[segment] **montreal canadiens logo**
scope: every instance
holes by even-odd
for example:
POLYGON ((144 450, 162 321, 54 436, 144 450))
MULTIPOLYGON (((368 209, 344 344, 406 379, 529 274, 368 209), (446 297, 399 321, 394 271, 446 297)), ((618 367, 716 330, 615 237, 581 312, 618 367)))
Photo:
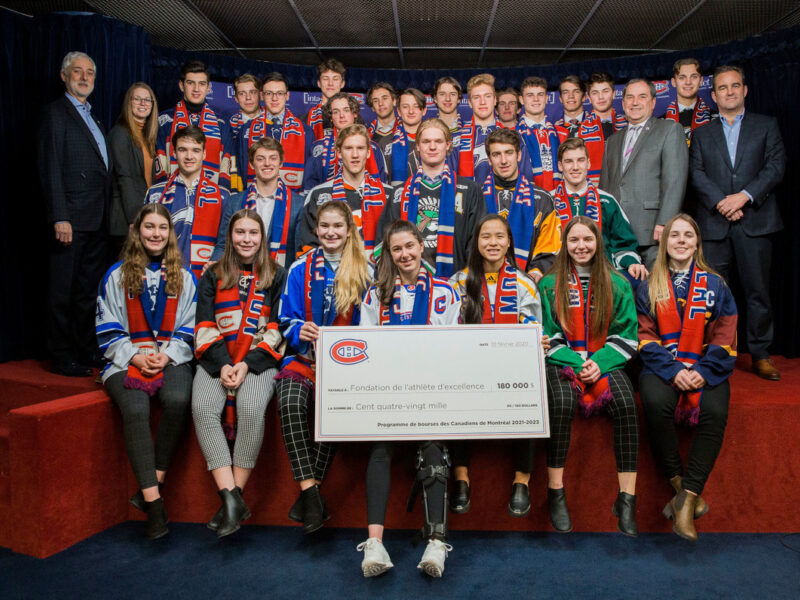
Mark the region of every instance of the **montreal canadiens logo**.
POLYGON ((366 352, 367 344, 364 340, 347 339, 339 341, 332 346, 330 350, 330 356, 336 363, 344 365, 353 365, 362 362, 368 358, 366 352))
POLYGON ((655 81, 654 84, 656 91, 657 94, 662 94, 668 91, 668 86, 667 82, 663 81, 655 81))

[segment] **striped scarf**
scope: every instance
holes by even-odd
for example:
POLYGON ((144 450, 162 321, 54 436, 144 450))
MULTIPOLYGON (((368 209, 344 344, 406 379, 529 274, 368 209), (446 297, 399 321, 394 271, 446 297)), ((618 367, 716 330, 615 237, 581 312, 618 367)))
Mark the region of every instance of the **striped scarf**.
MULTIPOLYGON (((536 221, 537 212, 533 197, 533 190, 527 179, 520 173, 518 177, 507 219, 508 224, 511 228, 515 246, 514 251, 515 261, 518 268, 522 270, 526 269, 536 221)), ((483 192, 488 214, 498 214, 497 199, 493 171, 487 178, 483 186, 483 192)))
MULTIPOLYGON (((280 170, 280 176, 291 189, 299 190, 302 186, 304 171, 306 135, 303 125, 288 109, 285 109, 280 138, 280 142, 284 152, 284 160, 280 170)), ((252 120, 249 127, 248 148, 259 139, 268 135, 268 126, 274 123, 268 118, 265 110, 259 117, 252 120)), ((247 183, 251 183, 255 175, 252 165, 248 164, 247 173, 247 183)))
MULTIPOLYGON (((572 206, 570 202, 570 196, 566 190, 565 184, 561 181, 553 192, 554 207, 561 221, 562 226, 565 226, 575 215, 572 210, 572 206)), ((596 222, 599 229, 602 231, 602 213, 600 197, 595 186, 590 182, 588 182, 587 190, 582 197, 586 198, 582 215, 590 218, 596 222)))
MULTIPOLYGON (((191 270, 198 279, 201 277, 203 268, 210 259, 216 243, 222 211, 222 202, 220 188, 209 179, 204 171, 196 189, 194 201, 194 216, 190 244, 190 254, 188 258, 191 270)), ((175 171, 166 184, 157 202, 164 205, 171 205, 174 200, 176 179, 180 171, 175 171)), ((187 197, 187 204, 191 204, 187 197)))
MULTIPOLYGON (((602 120, 594 111, 590 111, 581 123, 578 132, 578 136, 584 140, 588 153, 590 164, 590 168, 588 172, 588 177, 591 182, 596 184, 599 180, 605 146, 605 138, 603 133, 602 120)), ((627 127, 627 121, 623 114, 618 114, 612 108, 612 127, 614 132, 627 127)))
POLYGON ((229 118, 228 122, 231 132, 233 136, 237 136, 241 127, 244 122, 244 116, 242 110, 239 110, 229 118))
MULTIPOLYGON (((708 291, 707 273, 698 268, 693 261, 690 271, 690 286, 682 319, 678 309, 673 285, 670 279, 668 302, 656 304, 656 318, 662 346, 668 350, 689 369, 702 357, 704 342, 708 291)), ((688 392, 681 392, 680 398, 675 410, 675 422, 696 426, 699 418, 702 389, 688 392)))
MULTIPOLYGON (((446 163, 443 171, 439 207, 436 262, 436 277, 450 278, 453 273, 453 253, 454 239, 456 183, 455 179, 446 163)), ((403 191, 401 205, 401 219, 417 223, 419 196, 423 172, 421 167, 414 176, 406 181, 403 191)))
MULTIPOLYGON (((604 346, 607 333, 600 338, 591 337, 590 321, 591 307, 593 303, 591 281, 587 293, 588 303, 584 298, 581 282, 574 266, 568 283, 569 303, 569 312, 566 320, 559 314, 559 321, 570 323, 570 332, 563 328, 569 347, 585 360, 589 358, 597 351, 604 346)), ((569 381, 571 386, 577 391, 578 405, 588 417, 595 414, 613 398, 609 385, 607 373, 603 375, 594 383, 587 386, 580 381, 571 367, 561 367, 561 377, 569 381)), ((608 328, 608 322, 605 326, 606 333, 608 328)))
MULTIPOLYGON (((205 157, 203 161, 203 176, 212 181, 219 181, 223 150, 222 137, 219 121, 207 102, 203 105, 200 115, 198 126, 206 136, 205 147, 205 157)), ((177 161, 172 148, 172 140, 175 134, 179 129, 187 127, 192 124, 189 111, 181 99, 176 106, 169 138, 166 144, 170 169, 173 173, 177 171, 177 161)))
MULTIPOLYGON (((382 182, 365 172, 364 177, 361 210, 361 231, 365 249, 371 253, 375 249, 378 221, 386 203, 386 193, 382 182)), ((331 200, 347 201, 343 178, 340 173, 333 181, 331 200)))
POLYGON ((380 315, 380 326, 387 325, 393 326, 406 325, 426 325, 430 324, 431 313, 433 309, 433 278, 426 268, 421 264, 415 288, 413 309, 410 322, 403 323, 400 302, 402 284, 399 276, 396 277, 393 295, 389 305, 382 305, 380 315))
POLYGON ((311 109, 308 115, 307 124, 313 131, 315 140, 321 140, 324 136, 323 111, 323 105, 321 101, 318 105, 311 109))
POLYGON ((408 177, 408 160, 410 144, 410 136, 406 131, 402 122, 398 120, 395 125, 392 146, 391 164, 392 182, 405 181, 408 177))
POLYGON ((493 274, 485 274, 482 285, 483 305, 483 311, 482 324, 514 324, 519 321, 516 279, 516 271, 512 264, 506 259, 500 270, 496 275, 495 303, 491 303, 488 288, 488 280, 493 274))
MULTIPOLYGON (((336 139, 338 135, 337 129, 333 128, 330 134, 324 138, 323 142, 322 161, 323 172, 325 173, 326 181, 330 181, 341 173, 341 162, 339 154, 336 148, 336 139)), ((368 155, 366 163, 366 171, 375 178, 379 177, 379 172, 372 143, 370 140, 367 140, 368 146, 368 155)))
MULTIPOLYGON (((291 193, 283 181, 279 180, 274 198, 275 202, 270 229, 269 243, 270 255, 280 266, 286 266, 286 256, 290 222, 291 204, 291 193)), ((243 208, 256 210, 258 192, 255 183, 251 183, 248 187, 243 208)))
MULTIPOLYGON (((162 262, 158 292, 153 306, 147 290, 147 278, 143 274, 143 292, 137 295, 126 289, 126 306, 131 342, 138 354, 156 354, 169 343, 174 333, 179 296, 166 294, 166 268, 162 262)), ((163 371, 153 376, 146 376, 131 361, 123 384, 126 388, 143 390, 152 397, 163 385, 163 371)))
MULTIPOLYGON (((369 132, 370 138, 372 138, 378 130, 379 124, 377 119, 376 119, 369 123, 367 127, 369 132)), ((390 134, 394 136, 398 126, 401 122, 399 116, 395 110, 394 119, 394 123, 390 134)))
MULTIPOLYGON (((463 127, 459 135, 459 143, 460 145, 458 163, 458 175, 465 177, 474 177, 474 153, 476 129, 474 115, 468 124, 463 127)), ((499 120, 496 120, 494 127, 500 128, 503 127, 499 120)))
POLYGON ((543 126, 529 127, 524 118, 521 118, 516 126, 516 130, 520 135, 525 143, 530 157, 534 178, 533 183, 546 190, 550 190, 555 187, 554 174, 558 172, 557 167, 557 162, 554 158, 558 153, 559 138, 554 126, 547 120, 543 126))
MULTIPOLYGON (((711 118, 711 111, 702 98, 698 97, 694 107, 691 125, 691 131, 694 131, 696 128, 709 122, 711 118)), ((664 118, 680 123, 678 103, 676 99, 668 105, 664 118)))

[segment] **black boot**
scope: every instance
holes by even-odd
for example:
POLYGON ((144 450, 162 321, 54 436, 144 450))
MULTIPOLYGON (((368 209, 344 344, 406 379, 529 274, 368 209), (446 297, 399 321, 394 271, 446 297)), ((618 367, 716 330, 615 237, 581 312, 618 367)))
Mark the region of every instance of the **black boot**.
POLYGON ((167 524, 168 519, 162 497, 150 502, 145 502, 145 511, 147 515, 146 535, 149 539, 154 540, 165 536, 168 532, 167 524))
POLYGON ((638 527, 635 514, 636 502, 636 496, 620 491, 612 509, 613 516, 618 517, 618 530, 625 535, 632 537, 638 537, 638 527))
MULTIPOLYGON (((290 509, 288 516, 289 519, 299 523, 303 523, 303 496, 301 491, 295 502, 290 509)), ((323 510, 323 520, 326 521, 332 517, 329 513, 325 499, 322 496, 323 510)))
POLYGON ((556 532, 565 533, 571 532, 573 528, 566 501, 564 488, 556 489, 548 488, 548 499, 551 523, 556 532))
POLYGON ((239 530, 241 521, 248 519, 251 515, 250 511, 243 499, 240 488, 236 487, 232 490, 222 489, 218 493, 222 499, 222 519, 217 530, 218 537, 225 537, 239 530))
MULTIPOLYGON (((224 503, 207 524, 207 528, 213 531, 218 531, 223 519, 224 507, 224 503)), ((243 490, 237 486, 235 489, 238 489, 240 496, 243 492, 243 490)))
MULTIPOLYGON (((145 500, 141 488, 129 499, 129 503, 142 512, 146 512, 147 509, 145 500)), ((163 483, 158 483, 159 494, 161 497, 162 493, 163 483)))
POLYGON ((303 519, 303 529, 306 534, 316 531, 322 527, 324 522, 324 500, 321 496, 318 485, 306 489, 301 492, 303 519))

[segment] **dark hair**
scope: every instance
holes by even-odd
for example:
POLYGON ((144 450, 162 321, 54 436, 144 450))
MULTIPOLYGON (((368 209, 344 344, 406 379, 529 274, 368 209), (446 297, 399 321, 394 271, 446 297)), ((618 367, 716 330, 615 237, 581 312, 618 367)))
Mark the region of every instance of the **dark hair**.
POLYGON ((699 62, 696 58, 688 57, 676 61, 673 66, 673 76, 677 76, 680 72, 681 67, 691 65, 695 67, 698 73, 702 75, 701 67, 699 62))
POLYGON ((284 84, 288 91, 288 84, 285 76, 281 73, 274 71, 267 74, 260 82, 259 89, 263 91, 264 85, 270 82, 279 82, 284 84))
POLYGON ((252 164, 257 150, 262 149, 276 151, 279 153, 281 164, 284 160, 284 149, 279 141, 269 136, 265 136, 252 143, 248 150, 248 161, 252 164))
POLYGON ((261 240, 259 248, 254 257, 252 271, 257 280, 257 290, 263 290, 269 288, 279 267, 269 253, 269 238, 262 219, 256 211, 251 209, 241 209, 232 215, 227 228, 227 235, 225 247, 221 258, 214 268, 222 289, 229 289, 237 285, 239 280, 239 272, 242 266, 233 247, 232 235, 235 225, 238 221, 246 218, 254 221, 258 224, 261 234, 261 240))
POLYGON ((511 265, 515 266, 513 235, 509 224, 506 219, 497 214, 487 214, 476 225, 473 231, 468 262, 468 270, 464 288, 466 293, 462 298, 462 317, 465 324, 478 324, 482 322, 483 316, 483 305, 485 300, 482 295, 483 283, 485 275, 484 260, 478 249, 478 241, 482 227, 485 223, 495 220, 504 224, 509 241, 509 245, 505 258, 511 265))
POLYGON ((346 69, 342 62, 334 58, 331 58, 324 61, 317 66, 318 75, 318 79, 321 78, 322 74, 328 71, 332 71, 338 73, 344 80, 346 73, 346 69))
POLYGON ((206 137, 203 131, 198 126, 188 125, 188 126, 178 129, 172 137, 171 143, 173 147, 176 147, 179 140, 185 137, 190 139, 204 146, 206 141, 206 137))
POLYGON ((633 78, 626 83, 623 89, 623 97, 626 95, 628 87, 632 84, 637 83, 645 83, 648 87, 650 92, 651 98, 655 98, 657 93, 655 86, 652 81, 646 78, 633 78))
POLYGON ((485 146, 487 155, 491 152, 490 148, 492 144, 512 144, 516 152, 520 152, 521 148, 521 143, 519 134, 515 130, 504 128, 497 128, 490 132, 485 141, 485 146))
POLYGON ((357 99, 348 93, 346 92, 338 92, 329 98, 328 102, 322 107, 323 115, 326 120, 330 120, 332 117, 332 105, 335 100, 346 99, 355 121, 360 117, 360 105, 357 99))
POLYGON ((530 76, 525 78, 522 82, 520 86, 520 92, 523 93, 526 88, 531 87, 539 87, 544 88, 546 92, 548 87, 547 81, 544 78, 536 76, 530 76))
POLYGON ((449 84, 453 86, 456 90, 460 98, 463 93, 463 88, 455 78, 451 76, 445 76, 440 78, 434 83, 433 90, 433 97, 437 94, 440 87, 445 84, 449 84))
POLYGON ((588 150, 583 139, 579 137, 574 137, 572 138, 568 138, 560 143, 557 155, 557 160, 561 161, 564 153, 570 150, 583 149, 588 159, 588 150))
POLYGON ((590 75, 587 81, 587 89, 591 89, 593 85, 603 83, 608 83, 613 91, 614 85, 614 80, 610 74, 606 72, 595 72, 590 75))
POLYGON ((390 83, 386 82, 376 82, 371 85, 368 90, 365 96, 366 102, 371 105, 371 97, 374 92, 380 89, 386 89, 394 100, 398 98, 398 92, 390 83))
POLYGON ((716 90, 716 81, 719 76, 724 73, 729 72, 734 72, 738 73, 741 77, 743 86, 745 83, 745 75, 744 71, 741 67, 733 65, 723 65, 716 68, 713 74, 712 79, 712 90, 716 90))
POLYGON ((411 234, 423 245, 424 239, 417 226, 409 221, 403 220, 396 220, 387 227, 382 240, 381 254, 377 264, 375 284, 381 304, 387 306, 391 301, 394 292, 395 280, 399 273, 397 268, 391 257, 390 242, 392 236, 401 233, 407 232, 411 234))
POLYGON ((582 93, 585 94, 586 92, 586 84, 581 80, 579 76, 575 75, 568 75, 560 80, 558 87, 559 93, 561 92, 561 86, 565 83, 571 83, 579 87, 582 93))
POLYGON ((405 95, 411 95, 415 99, 416 103, 420 110, 424 110, 426 106, 426 100, 425 96, 419 89, 413 88, 407 88, 400 92, 398 98, 400 98, 405 95))
POLYGON ((197 60, 191 60, 184 63, 181 68, 180 75, 180 80, 184 81, 187 74, 192 73, 204 73, 206 77, 210 79, 209 72, 206 64, 201 61, 197 60))
POLYGON ((497 90, 496 93, 497 97, 504 94, 510 94, 514 95, 518 103, 520 102, 520 94, 515 88, 511 87, 505 87, 507 88, 497 90))

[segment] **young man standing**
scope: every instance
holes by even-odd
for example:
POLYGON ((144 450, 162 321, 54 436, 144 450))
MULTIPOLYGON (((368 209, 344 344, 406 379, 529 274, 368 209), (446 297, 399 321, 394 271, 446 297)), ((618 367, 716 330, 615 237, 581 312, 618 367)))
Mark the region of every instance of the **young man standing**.
POLYGON ((252 144, 248 151, 249 166, 255 175, 245 190, 232 196, 225 209, 213 257, 217 259, 222 256, 226 241, 228 223, 235 212, 244 208, 255 210, 263 220, 268 237, 268 244, 271 257, 281 266, 288 267, 295 259, 295 231, 299 214, 303 207, 303 199, 294 193, 280 178, 284 156, 284 152, 281 143, 271 137, 261 137, 252 144))
POLYGON ((206 157, 202 168, 207 179, 227 190, 230 189, 230 172, 231 154, 233 147, 228 124, 217 116, 205 100, 210 90, 210 83, 207 67, 201 61, 189 61, 182 66, 179 87, 183 96, 176 106, 159 114, 159 128, 156 145, 156 156, 155 165, 157 182, 165 182, 175 173, 178 166, 173 138, 177 130, 193 125, 199 128, 205 136, 205 149, 206 157))
POLYGON ((494 87, 495 79, 491 74, 479 74, 470 79, 467 86, 468 100, 473 112, 473 118, 461 129, 458 168, 458 176, 467 177, 479 182, 484 181, 490 172, 490 167, 486 156, 485 141, 490 132, 503 126, 495 116, 495 108, 497 99, 494 87))
POLYGON ((341 169, 334 178, 315 187, 309 193, 298 224, 297 239, 298 254, 303 253, 319 245, 315 230, 318 206, 330 200, 341 200, 347 202, 353 213, 355 222, 362 234, 367 254, 371 256, 382 238, 384 223, 384 208, 393 195, 394 189, 367 171, 368 158, 374 147, 366 127, 360 124, 350 124, 340 130, 336 140, 336 151, 341 160, 341 169))
POLYGON ((368 127, 372 141, 376 143, 383 154, 387 169, 387 175, 391 181, 391 155, 395 132, 399 121, 396 114, 397 92, 391 84, 384 82, 379 82, 372 85, 366 93, 366 103, 371 106, 377 117, 368 127))
MULTIPOLYGON (((437 80, 433 89, 433 98, 438 110, 438 118, 442 120, 448 127, 452 136, 458 135, 462 127, 461 118, 457 110, 463 93, 462 87, 454 77, 446 76, 437 80)), ((456 139, 452 141, 456 145, 456 139)))
POLYGON ((153 185, 147 192, 145 203, 162 203, 171 214, 179 247, 183 254, 185 262, 198 279, 201 275, 205 264, 217 257, 213 256, 217 240, 223 227, 222 216, 230 199, 228 190, 219 187, 202 166, 207 158, 206 137, 199 127, 191 125, 179 129, 172 135, 177 167, 167 181, 153 185))
MULTIPOLYGON (((340 164, 336 141, 338 133, 346 127, 355 123, 360 113, 360 106, 357 100, 346 92, 340 92, 331 97, 325 108, 325 112, 330 118, 332 125, 331 131, 321 140, 315 141, 305 166, 303 187, 307 191, 324 182, 333 179, 340 171, 340 164)), ((385 182, 386 178, 386 168, 382 153, 376 143, 372 142, 368 145, 370 150, 367 160, 366 168, 371 175, 385 182)))
POLYGON ((711 118, 711 110, 699 96, 698 93, 702 80, 699 61, 693 58, 686 58, 675 61, 671 83, 676 91, 677 98, 668 105, 664 118, 678 122, 683 128, 688 143, 692 133, 696 128, 709 122, 711 118))
POLYGON ((317 84, 322 94, 321 101, 306 114, 303 118, 304 123, 313 131, 314 140, 321 140, 329 131, 332 126, 330 119, 323 112, 323 108, 333 96, 341 92, 345 85, 345 78, 346 70, 343 64, 335 59, 329 59, 318 65, 318 79, 317 84))
POLYGON ((642 280, 647 277, 648 273, 637 252, 638 243, 627 217, 614 197, 606 192, 597 188, 588 178, 591 167, 591 158, 585 142, 582 138, 570 138, 560 145, 558 154, 560 170, 564 179, 554 190, 555 209, 563 227, 575 216, 586 216, 596 221, 602 233, 606 254, 613 266, 627 276, 629 280, 642 280))
POLYGON ((546 119, 545 110, 547 102, 547 82, 542 78, 533 76, 525 78, 521 85, 521 95, 524 108, 524 112, 517 125, 516 130, 521 137, 530 158, 530 169, 533 176, 532 183, 546 190, 552 190, 560 179, 557 166, 557 155, 559 143, 559 137, 553 125, 546 119))
POLYGON ((509 87, 497 92, 497 109, 498 117, 503 127, 513 130, 517 126, 520 106, 520 99, 519 94, 516 89, 509 87))
POLYGON ((579 127, 577 136, 584 140, 590 158, 589 180, 596 186, 599 180, 606 140, 615 132, 627 127, 627 121, 622 113, 617 114, 613 107, 614 89, 614 80, 608 73, 592 73, 588 81, 588 96, 593 108, 584 118, 579 127))
POLYGON ((493 130, 486 139, 487 156, 492 170, 482 186, 487 212, 499 214, 507 220, 513 233, 516 267, 525 271, 537 282, 551 266, 561 245, 561 224, 554 210, 552 198, 545 190, 532 184, 518 169, 521 156, 521 143, 519 134, 506 128, 493 130))
POLYGON ((231 189, 241 191, 244 185, 245 173, 247 169, 247 160, 246 147, 244 153, 240 153, 239 140, 241 129, 246 128, 248 123, 261 113, 261 106, 259 92, 259 81, 254 75, 247 73, 238 77, 234 81, 234 98, 240 109, 228 121, 233 146, 236 150, 235 159, 231 164, 231 189))
POLYGON ((555 127, 562 141, 567 138, 577 136, 579 127, 584 117, 583 103, 585 98, 586 90, 585 83, 576 75, 568 75, 562 79, 559 85, 559 96, 564 112, 564 116, 555 123, 555 127))
POLYGON ((400 194, 395 194, 393 202, 387 208, 387 223, 401 218, 415 223, 425 239, 422 259, 435 271, 436 276, 448 278, 466 266, 469 245, 474 227, 486 211, 479 186, 471 180, 456 176, 446 162, 451 143, 449 127, 439 118, 425 120, 417 131, 417 145, 421 168, 406 181, 400 194))
POLYGON ((401 123, 396 128, 391 153, 391 180, 393 185, 402 185, 411 174, 415 173, 418 167, 418 154, 415 148, 416 133, 426 112, 426 98, 422 92, 414 88, 409 88, 400 93, 398 110, 401 123))
MULTIPOLYGON (((296 191, 302 189, 305 163, 310 154, 313 141, 313 134, 286 106, 289 96, 288 86, 285 78, 281 73, 273 72, 266 76, 261 84, 261 97, 264 103, 265 109, 258 117, 252 120, 239 137, 238 153, 249 157, 249 149, 257 140, 267 137, 280 141, 282 149, 282 158, 281 177, 288 187, 296 191)), ((253 166, 248 159, 244 184, 249 185, 255 177, 253 166)))

